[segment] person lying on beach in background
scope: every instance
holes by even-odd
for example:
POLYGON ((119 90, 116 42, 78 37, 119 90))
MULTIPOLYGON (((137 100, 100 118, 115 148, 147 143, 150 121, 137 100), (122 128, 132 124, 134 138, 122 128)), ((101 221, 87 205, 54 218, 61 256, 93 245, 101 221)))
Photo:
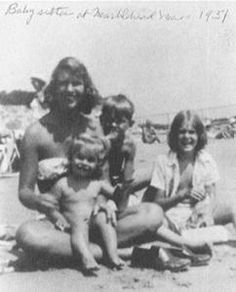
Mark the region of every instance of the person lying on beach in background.
POLYGON ((80 262, 82 269, 86 272, 98 271, 99 267, 89 248, 89 233, 97 233, 100 240, 100 246, 103 247, 107 262, 110 267, 120 269, 124 264, 117 254, 117 239, 115 227, 115 216, 112 221, 107 221, 106 214, 97 209, 97 203, 102 195, 106 199, 111 198, 115 188, 110 185, 107 180, 101 179, 102 173, 102 168, 109 150, 101 139, 82 134, 78 139, 74 139, 68 153, 69 168, 69 172, 68 176, 61 178, 55 183, 50 192, 56 197, 59 202, 59 210, 55 209, 50 210, 47 215, 52 222, 60 229, 64 230, 69 225, 69 231, 71 235, 71 242, 74 258, 80 262))
POLYGON ((187 110, 179 112, 175 117, 171 125, 168 140, 170 151, 166 154, 158 156, 153 171, 152 179, 149 187, 143 197, 143 202, 154 202, 162 207, 165 213, 169 227, 181 234, 181 230, 212 225, 215 223, 220 224, 231 222, 235 223, 235 213, 232 208, 217 204, 216 199, 216 183, 219 179, 217 164, 210 154, 204 149, 207 143, 207 135, 203 124, 200 118, 195 112, 187 110))
POLYGON ((146 120, 146 122, 141 126, 142 132, 142 139, 143 143, 153 144, 156 140, 159 144, 160 143, 160 139, 158 138, 156 129, 155 129, 150 120, 146 120))

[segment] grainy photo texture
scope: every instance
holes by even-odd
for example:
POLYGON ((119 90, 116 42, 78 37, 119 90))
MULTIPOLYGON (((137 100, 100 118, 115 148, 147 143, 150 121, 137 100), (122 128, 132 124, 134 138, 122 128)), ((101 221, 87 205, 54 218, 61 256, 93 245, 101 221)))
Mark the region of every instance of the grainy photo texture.
POLYGON ((0 3, 0 245, 0 290, 8 292, 39 291, 85 291, 89 292, 122 291, 204 291, 236 291, 236 160, 236 3, 229 1, 184 2, 158 1, 57 1, 5 1, 0 3))

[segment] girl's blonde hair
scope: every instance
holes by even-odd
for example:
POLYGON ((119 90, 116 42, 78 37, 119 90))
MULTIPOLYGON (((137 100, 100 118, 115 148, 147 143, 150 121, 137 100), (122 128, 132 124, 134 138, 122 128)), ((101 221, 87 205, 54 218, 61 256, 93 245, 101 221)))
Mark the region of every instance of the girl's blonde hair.
MULTIPOLYGON (((94 177, 99 178, 102 174, 102 169, 107 159, 108 154, 110 149, 110 146, 106 139, 100 138, 96 136, 91 136, 87 134, 81 134, 81 135, 73 139, 73 140, 69 148, 68 155, 69 165, 71 165, 72 160, 75 153, 79 153, 83 152, 83 157, 90 158, 94 158, 96 162, 96 168, 94 173, 94 177)), ((69 167, 70 169, 71 171, 71 167, 69 167)))

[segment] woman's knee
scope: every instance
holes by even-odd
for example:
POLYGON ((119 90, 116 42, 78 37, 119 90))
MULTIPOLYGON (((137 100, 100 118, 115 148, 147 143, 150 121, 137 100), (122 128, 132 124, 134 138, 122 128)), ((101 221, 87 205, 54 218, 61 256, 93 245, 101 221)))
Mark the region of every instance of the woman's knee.
POLYGON ((31 225, 31 222, 25 222, 27 223, 23 223, 18 229, 16 233, 16 240, 18 244, 19 245, 23 247, 24 246, 29 244, 29 242, 31 242, 33 237, 32 232, 33 234, 33 229, 31 225))
POLYGON ((142 215, 144 221, 147 225, 151 231, 156 231, 163 223, 164 214, 162 208, 156 204, 152 203, 142 203, 140 206, 140 211, 142 215))
POLYGON ((37 223, 30 221, 29 222, 23 223, 19 228, 17 231, 16 236, 16 240, 19 246, 23 248, 24 250, 29 251, 42 251, 42 252, 46 251, 49 247, 49 239, 46 235, 46 232, 43 232, 42 228, 37 228, 37 223))
POLYGON ((225 224, 233 222, 233 223, 236 222, 236 205, 234 201, 223 202, 221 201, 219 202, 215 202, 213 210, 213 215, 215 223, 216 224, 225 224))

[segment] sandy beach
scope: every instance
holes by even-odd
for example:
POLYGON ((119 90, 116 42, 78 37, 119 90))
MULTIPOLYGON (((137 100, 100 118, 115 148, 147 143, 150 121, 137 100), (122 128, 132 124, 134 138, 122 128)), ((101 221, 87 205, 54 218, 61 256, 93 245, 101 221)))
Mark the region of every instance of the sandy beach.
MULTIPOLYGON (((112 271, 102 266, 97 278, 86 278, 79 272, 68 266, 52 267, 45 270, 39 270, 19 272, 6 273, 0 275, 0 289, 2 292, 41 291, 49 292, 80 291, 88 292, 97 291, 111 291, 115 292, 122 291, 147 291, 151 292, 158 291, 166 292, 173 291, 196 291, 200 292, 223 291, 235 291, 236 287, 236 248, 231 245, 226 244, 214 246, 214 257, 208 266, 200 267, 192 267, 188 271, 180 273, 171 273, 167 271, 160 272, 149 269, 132 268, 128 260, 127 267, 122 271, 112 271)), ((217 161, 219 167, 221 178, 218 187, 218 199, 223 200, 232 200, 236 195, 236 140, 213 140, 209 142, 208 149, 217 161)), ((35 212, 28 210, 21 205, 17 197, 17 191, 18 177, 0 178, 0 220, 1 224, 9 224, 18 226, 22 222, 28 219, 37 216, 35 212)), ((136 168, 150 168, 154 159, 157 154, 167 151, 167 147, 165 143, 152 145, 146 145, 140 142, 140 137, 138 141, 138 150, 136 162, 136 168)), ((1 253, 1 258, 5 255, 1 253)), ((230 224, 227 228, 231 229, 230 224)))

